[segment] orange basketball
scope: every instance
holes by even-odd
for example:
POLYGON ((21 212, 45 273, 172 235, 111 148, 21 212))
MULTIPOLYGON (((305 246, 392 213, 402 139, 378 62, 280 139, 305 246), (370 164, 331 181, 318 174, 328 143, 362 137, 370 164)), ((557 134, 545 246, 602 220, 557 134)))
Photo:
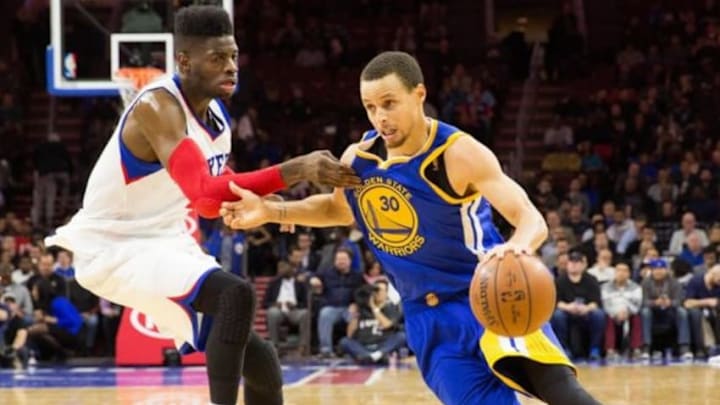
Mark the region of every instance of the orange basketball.
POLYGON ((517 255, 509 253, 502 257, 494 257, 482 266, 477 267, 470 286, 470 303, 474 315, 485 328, 498 335, 510 337, 520 337, 536 331, 549 320, 556 306, 556 293, 554 280, 551 273, 537 257, 525 254, 517 255))

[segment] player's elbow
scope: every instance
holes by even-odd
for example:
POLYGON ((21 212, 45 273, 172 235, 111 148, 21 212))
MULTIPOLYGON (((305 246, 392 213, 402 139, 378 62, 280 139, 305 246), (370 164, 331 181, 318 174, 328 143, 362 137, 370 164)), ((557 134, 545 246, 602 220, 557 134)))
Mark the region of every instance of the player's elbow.
POLYGON ((215 219, 220 216, 219 212, 221 207, 221 201, 216 199, 205 197, 198 197, 191 200, 191 207, 196 211, 197 215, 205 219, 215 219))
POLYGON ((538 239, 544 241, 548 238, 549 234, 549 229, 547 224, 545 220, 541 217, 540 217, 538 221, 538 239))

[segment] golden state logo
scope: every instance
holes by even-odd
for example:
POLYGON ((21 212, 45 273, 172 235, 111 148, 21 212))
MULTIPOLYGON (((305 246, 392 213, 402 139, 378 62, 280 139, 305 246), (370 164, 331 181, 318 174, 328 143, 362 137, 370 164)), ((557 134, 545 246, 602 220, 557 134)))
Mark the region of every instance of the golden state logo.
POLYGON ((373 177, 365 181, 364 187, 356 192, 357 202, 362 216, 367 228, 370 241, 379 249, 387 253, 397 256, 405 256, 413 254, 424 244, 425 240, 418 232, 419 223, 418 216, 414 208, 409 202, 412 197, 405 187, 393 180, 379 177, 373 177))

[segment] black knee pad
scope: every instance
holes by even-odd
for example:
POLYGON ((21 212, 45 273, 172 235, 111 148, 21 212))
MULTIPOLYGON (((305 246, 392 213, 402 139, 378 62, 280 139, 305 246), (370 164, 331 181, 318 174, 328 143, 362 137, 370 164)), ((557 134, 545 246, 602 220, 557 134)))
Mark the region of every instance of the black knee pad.
POLYGON ((258 391, 269 393, 281 391, 283 383, 279 359, 276 350, 272 344, 253 333, 248 341, 247 348, 245 354, 245 362, 243 370, 243 376, 245 380, 245 384, 258 391))
POLYGON ((223 289, 218 298, 218 309, 214 319, 219 329, 219 339, 225 343, 234 344, 241 342, 246 339, 250 331, 254 316, 256 299, 254 290, 252 285, 242 280, 238 279, 223 289))

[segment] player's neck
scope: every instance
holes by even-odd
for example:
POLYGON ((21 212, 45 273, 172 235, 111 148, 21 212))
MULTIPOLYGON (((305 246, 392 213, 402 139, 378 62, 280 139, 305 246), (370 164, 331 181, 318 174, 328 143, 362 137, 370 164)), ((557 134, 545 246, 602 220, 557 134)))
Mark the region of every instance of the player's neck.
POLYGON ((409 134, 407 139, 399 146, 395 148, 387 148, 387 158, 403 156, 415 156, 422 148, 430 134, 431 126, 431 120, 423 115, 421 125, 417 125, 413 132, 409 134))
POLYGON ((190 107, 196 116, 204 120, 206 119, 209 106, 209 104, 212 99, 200 94, 203 93, 197 89, 190 83, 182 83, 183 88, 183 92, 185 96, 190 107))

